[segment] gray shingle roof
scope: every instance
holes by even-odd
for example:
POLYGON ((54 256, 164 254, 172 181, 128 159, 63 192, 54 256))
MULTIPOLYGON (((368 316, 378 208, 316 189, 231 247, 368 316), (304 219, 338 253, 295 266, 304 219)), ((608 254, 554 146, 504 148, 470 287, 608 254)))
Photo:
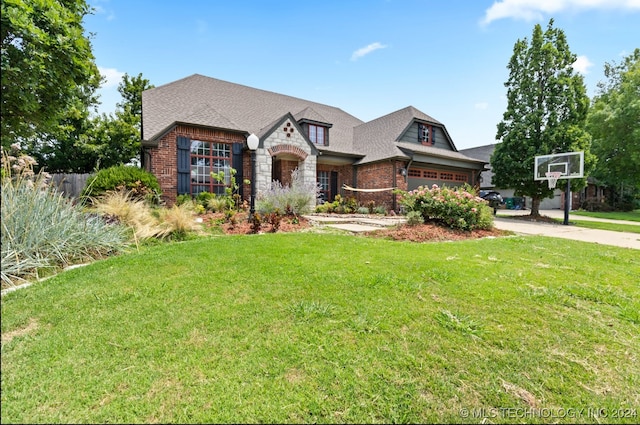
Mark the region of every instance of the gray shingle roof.
POLYGON ((411 106, 402 109, 357 126, 354 130, 354 147, 360 152, 366 155, 359 163, 374 162, 382 159, 399 157, 402 158, 409 158, 406 154, 400 150, 395 143, 414 119, 417 119, 435 124, 442 125, 441 123, 411 106))
POLYGON ((294 117, 298 122, 303 119, 320 123, 331 124, 323 116, 318 113, 311 107, 308 107, 303 110, 295 114, 294 117))
POLYGON ((363 158, 357 163, 366 163, 391 158, 409 158, 408 152, 418 152, 431 155, 475 162, 457 151, 443 124, 413 107, 409 106, 366 123, 338 108, 306 100, 194 74, 180 80, 145 91, 142 95, 143 103, 142 119, 143 131, 143 145, 154 145, 175 123, 185 123, 256 134, 262 136, 287 114, 291 114, 296 120, 305 119, 312 121, 330 124, 330 146, 318 147, 320 151, 363 158), (454 150, 450 151, 416 144, 398 142, 399 138, 415 120, 437 125, 443 129, 454 150))
POLYGON ((253 88, 200 75, 195 74, 183 79, 164 85, 143 92, 143 144, 154 144, 176 122, 187 123, 193 119, 195 124, 259 134, 261 129, 267 128, 286 114, 304 113, 333 125, 330 131, 330 151, 357 155, 353 148, 353 128, 364 122, 338 108, 285 95, 253 88))
POLYGON ((467 162, 480 163, 484 163, 485 161, 470 157, 460 152, 456 151, 450 151, 430 146, 421 145, 414 143, 401 142, 396 144, 397 146, 406 150, 431 156, 453 159, 459 160, 467 162))
POLYGON ((462 150, 460 152, 471 157, 477 158, 484 161, 487 165, 488 171, 483 171, 481 175, 482 179, 481 188, 489 188, 493 187, 492 179, 494 172, 491 170, 490 159, 495 149, 496 144, 490 144, 486 145, 462 150))

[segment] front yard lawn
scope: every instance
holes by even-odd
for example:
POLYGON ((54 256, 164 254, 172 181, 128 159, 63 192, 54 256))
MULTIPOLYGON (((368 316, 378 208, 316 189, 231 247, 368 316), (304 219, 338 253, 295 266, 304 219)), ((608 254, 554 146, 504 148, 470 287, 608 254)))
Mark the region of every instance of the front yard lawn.
POLYGON ((2 297, 2 422, 93 423, 255 423, 492 422, 566 423, 637 422, 640 402, 640 258, 635 250, 542 237, 508 237, 436 243, 413 243, 338 234, 272 234, 212 237, 143 248, 141 252, 118 256, 67 272, 2 297))
POLYGON ((571 214, 578 215, 616 220, 635 221, 640 222, 640 209, 628 212, 600 212, 578 211, 572 211, 571 214))

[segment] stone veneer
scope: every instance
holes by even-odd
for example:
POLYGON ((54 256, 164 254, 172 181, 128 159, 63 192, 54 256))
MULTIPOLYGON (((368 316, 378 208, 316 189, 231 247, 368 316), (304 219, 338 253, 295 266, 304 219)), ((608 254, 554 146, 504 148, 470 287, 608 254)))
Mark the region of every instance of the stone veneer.
POLYGON ((257 170, 256 181, 256 191, 258 195, 262 192, 271 189, 273 160, 275 156, 286 154, 288 157, 293 156, 298 158, 298 168, 302 174, 304 183, 316 185, 316 171, 317 157, 312 153, 312 148, 299 131, 299 127, 287 119, 265 139, 261 141, 261 145, 256 152, 256 166, 257 170))

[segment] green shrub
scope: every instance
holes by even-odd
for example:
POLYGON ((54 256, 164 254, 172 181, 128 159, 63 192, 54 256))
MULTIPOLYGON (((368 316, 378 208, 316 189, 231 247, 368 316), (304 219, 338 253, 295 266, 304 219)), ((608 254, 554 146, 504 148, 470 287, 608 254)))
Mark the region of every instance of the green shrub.
POLYGON ((124 228, 117 225, 108 225, 100 216, 85 213, 53 188, 45 183, 45 176, 22 173, 12 175, 9 163, 5 162, 2 166, 5 170, 2 181, 1 202, 1 278, 3 286, 38 276, 41 270, 49 268, 53 269, 71 264, 89 261, 119 252, 127 246, 127 240, 124 228))
POLYGON ((195 198, 195 201, 199 204, 206 207, 209 201, 210 200, 216 198, 216 194, 204 191, 199 193, 198 194, 195 198))
POLYGON ((179 206, 189 202, 192 202, 193 200, 192 196, 189 194, 181 194, 176 197, 176 205, 179 206))
POLYGON ((467 230, 488 229, 493 226, 492 212, 486 201, 476 195, 471 189, 466 187, 453 189, 445 187, 441 188, 434 184, 431 189, 421 186, 410 192, 398 191, 394 192, 400 195, 400 203, 407 212, 414 211, 420 212, 425 221, 429 220, 456 229, 467 230))
POLYGON ((227 210, 232 208, 234 204, 233 200, 228 197, 224 196, 225 197, 214 197, 209 199, 206 205, 207 209, 213 212, 223 212, 227 210))
POLYGON ((417 211, 410 211, 406 214, 407 224, 407 225, 411 226, 415 226, 419 225, 424 224, 424 219, 421 212, 417 211))
POLYGON ((383 205, 379 205, 375 207, 374 206, 373 213, 375 214, 382 215, 386 215, 387 213, 387 208, 383 205))
POLYGON ((332 213, 334 209, 335 208, 334 203, 326 202, 324 203, 316 206, 315 208, 315 212, 318 213, 332 213))
POLYGON ((155 176, 147 171, 135 166, 114 166, 99 171, 88 179, 87 184, 81 195, 81 198, 87 200, 98 197, 110 191, 119 191, 123 190, 129 193, 134 198, 143 200, 154 203, 158 203, 161 192, 159 184, 155 176))
POLYGON ((358 214, 369 214, 370 212, 369 208, 367 207, 359 207, 357 211, 358 214))

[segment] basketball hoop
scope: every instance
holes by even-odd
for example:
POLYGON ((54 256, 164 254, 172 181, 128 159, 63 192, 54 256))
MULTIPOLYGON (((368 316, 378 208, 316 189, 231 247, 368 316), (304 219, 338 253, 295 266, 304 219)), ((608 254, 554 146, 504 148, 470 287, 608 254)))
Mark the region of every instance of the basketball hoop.
POLYGON ((564 174, 561 172, 558 171, 554 172, 546 172, 545 175, 547 177, 549 190, 550 189, 554 189, 556 186, 557 180, 564 174))

